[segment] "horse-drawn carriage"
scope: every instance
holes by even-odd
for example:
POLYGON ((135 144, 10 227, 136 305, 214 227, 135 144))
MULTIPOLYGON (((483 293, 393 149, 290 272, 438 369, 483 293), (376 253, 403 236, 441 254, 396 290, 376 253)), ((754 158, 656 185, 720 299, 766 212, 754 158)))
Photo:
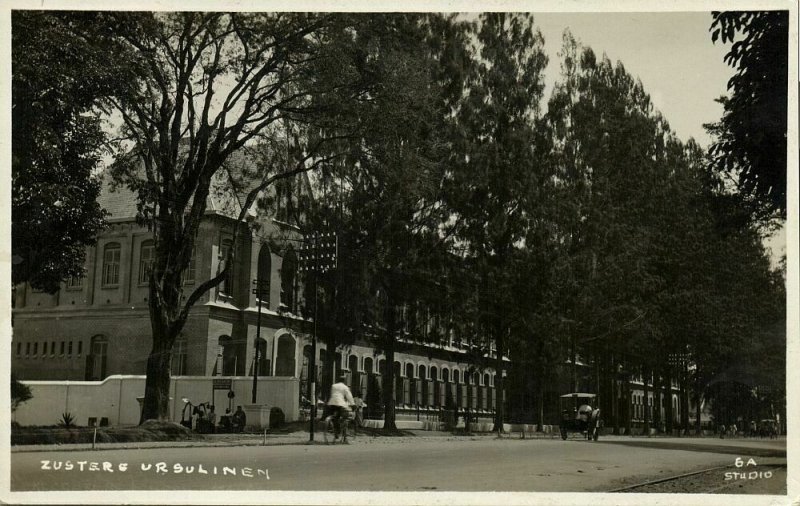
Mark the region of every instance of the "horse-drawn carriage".
POLYGON ((560 407, 561 416, 560 431, 562 439, 566 440, 569 432, 578 432, 585 436, 589 440, 597 440, 599 436, 599 430, 601 426, 600 409, 592 406, 596 404, 596 395, 588 393, 571 393, 560 396, 560 407))

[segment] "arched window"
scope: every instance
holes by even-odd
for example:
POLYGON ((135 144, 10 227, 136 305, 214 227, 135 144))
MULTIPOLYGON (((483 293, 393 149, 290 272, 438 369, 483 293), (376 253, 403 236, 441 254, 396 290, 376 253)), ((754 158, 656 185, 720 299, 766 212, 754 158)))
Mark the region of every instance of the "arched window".
POLYGON ((140 250, 139 269, 138 284, 143 285, 148 284, 154 258, 154 241, 150 240, 146 240, 141 243, 140 250))
POLYGON ((436 366, 431 366, 430 371, 430 378, 431 380, 436 381, 439 379, 438 376, 438 371, 436 366))
POLYGON ((289 247, 285 253, 281 270, 281 304, 287 312, 295 313, 297 308, 297 278, 296 274, 297 268, 297 262, 296 255, 293 248, 289 247))
POLYGON ((424 365, 419 365, 418 372, 418 376, 420 380, 425 380, 427 379, 426 368, 424 365))
MULTIPOLYGON (((230 336, 223 335, 218 338, 218 352, 215 364, 213 375, 217 375, 219 374, 227 376, 236 375, 239 367, 237 356, 234 344, 230 336)), ((242 365, 243 368, 247 366, 242 365)))
POLYGON ((113 242, 105 245, 103 256, 102 285, 105 287, 117 286, 119 283, 121 248, 120 243, 113 242))
POLYGON ((445 383, 449 383, 450 379, 449 375, 449 371, 447 368, 443 368, 442 371, 442 381, 445 383))
POLYGON ((407 379, 405 383, 407 386, 407 393, 404 398, 409 403, 413 405, 417 402, 416 387, 416 381, 414 373, 414 365, 409 363, 410 364, 406 364, 405 371, 407 379))
POLYGON ((459 370, 455 369, 452 372, 453 382, 457 384, 461 383, 460 382, 460 375, 459 370))
POLYGON ((367 356, 364 360, 364 372, 368 374, 370 374, 374 372, 373 367, 373 359, 367 356))
POLYGON ((490 383, 490 375, 487 373, 486 372, 483 376, 483 386, 488 387, 489 387, 490 383))
POLYGON ((257 338, 257 344, 256 349, 258 353, 257 356, 257 365, 258 375, 263 377, 270 375, 270 361, 267 354, 267 341, 263 338, 257 338))
POLYGON ((337 352, 335 355, 334 369, 335 375, 335 381, 343 374, 343 357, 341 353, 337 352))
MULTIPOLYGON (((310 366, 311 352, 311 345, 305 345, 303 348, 303 362, 301 372, 301 380, 305 381, 309 379, 308 370, 310 366)), ((305 392, 302 393, 305 394, 305 392)))
POLYGON ((263 307, 269 308, 270 304, 270 293, 271 267, 271 253, 268 245, 264 242, 259 250, 257 280, 262 291, 260 300, 263 307))
POLYGON ((185 336, 179 336, 176 340, 173 346, 171 365, 171 374, 176 376, 187 375, 187 340, 185 336))
POLYGON ((277 351, 275 373, 276 376, 295 376, 295 352, 296 342, 293 336, 288 333, 283 333, 277 340, 277 351))
POLYGON ((98 381, 104 379, 106 375, 107 367, 108 339, 103 335, 96 335, 91 338, 90 352, 87 356, 87 364, 86 379, 92 381, 98 381))

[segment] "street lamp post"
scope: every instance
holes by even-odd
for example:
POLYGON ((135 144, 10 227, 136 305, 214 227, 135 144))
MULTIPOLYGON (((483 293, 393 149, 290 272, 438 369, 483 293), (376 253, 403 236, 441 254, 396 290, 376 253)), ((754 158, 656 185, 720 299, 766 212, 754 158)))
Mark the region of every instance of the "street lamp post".
POLYGON ((256 404, 257 400, 257 391, 258 369, 260 356, 260 338, 261 316, 261 302, 264 292, 269 293, 269 279, 258 278, 252 282, 254 286, 252 293, 256 294, 257 312, 257 330, 254 345, 253 374, 252 399, 252 404, 256 404))
POLYGON ((298 257, 300 271, 313 273, 314 305, 314 317, 311 354, 309 366, 309 398, 311 403, 310 430, 310 441, 314 441, 316 412, 316 365, 317 343, 317 317, 318 297, 317 280, 319 272, 323 272, 337 267, 338 247, 338 236, 332 232, 325 233, 315 233, 311 236, 310 241, 306 240, 305 244, 301 247, 298 257))

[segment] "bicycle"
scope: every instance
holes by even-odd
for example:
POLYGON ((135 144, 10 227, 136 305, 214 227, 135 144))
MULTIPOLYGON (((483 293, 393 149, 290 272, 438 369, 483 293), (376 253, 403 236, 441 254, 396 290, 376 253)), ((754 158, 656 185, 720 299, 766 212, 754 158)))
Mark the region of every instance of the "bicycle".
MULTIPOLYGON (((328 444, 332 443, 335 444, 338 439, 341 444, 348 444, 348 428, 354 417, 354 411, 351 409, 347 411, 346 416, 338 416, 338 423, 339 426, 337 431, 336 415, 329 415, 325 417, 324 424, 323 435, 325 443, 328 444)), ((353 431, 350 435, 355 437, 355 432, 353 431)))

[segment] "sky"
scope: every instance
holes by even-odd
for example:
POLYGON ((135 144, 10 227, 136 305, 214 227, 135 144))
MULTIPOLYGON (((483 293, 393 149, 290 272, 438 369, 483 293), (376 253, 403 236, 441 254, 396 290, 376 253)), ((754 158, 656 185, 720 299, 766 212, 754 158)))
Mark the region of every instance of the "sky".
POLYGON ((701 125, 718 121, 722 114, 722 106, 713 100, 727 93, 727 82, 734 70, 724 63, 723 59, 729 48, 719 42, 712 44, 708 29, 712 20, 709 12, 652 12, 643 13, 534 13, 534 20, 545 38, 545 50, 549 57, 545 80, 547 98, 560 73, 560 51, 563 31, 568 28, 583 45, 591 47, 598 56, 605 53, 612 62, 621 61, 628 72, 641 80, 655 107, 662 113, 681 140, 685 141, 692 137, 703 147, 707 147, 712 141, 701 125))

